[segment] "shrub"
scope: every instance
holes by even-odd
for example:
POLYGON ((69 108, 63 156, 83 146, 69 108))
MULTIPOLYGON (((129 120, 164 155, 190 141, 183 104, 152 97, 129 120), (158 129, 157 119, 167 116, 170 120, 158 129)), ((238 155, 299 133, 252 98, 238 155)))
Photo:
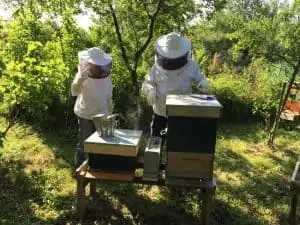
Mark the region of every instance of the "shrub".
POLYGON ((215 76, 210 78, 209 79, 212 87, 212 91, 217 97, 220 102, 223 106, 222 120, 227 122, 231 121, 242 121, 247 120, 252 118, 252 114, 251 109, 252 105, 252 101, 249 94, 250 93, 249 88, 248 80, 245 78, 237 75, 229 74, 219 74, 215 76))
POLYGON ((288 68, 284 64, 274 65, 270 65, 263 60, 259 59, 254 62, 255 67, 260 67, 260 69, 257 73, 251 87, 252 91, 253 104, 252 111, 255 115, 262 117, 265 121, 267 126, 269 126, 275 115, 279 104, 282 92, 282 84, 288 80, 288 68))

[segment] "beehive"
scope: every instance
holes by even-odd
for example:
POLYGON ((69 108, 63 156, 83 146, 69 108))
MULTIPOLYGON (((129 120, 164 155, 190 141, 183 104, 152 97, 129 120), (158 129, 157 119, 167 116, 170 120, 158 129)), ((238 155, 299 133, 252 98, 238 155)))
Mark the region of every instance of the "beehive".
POLYGON ((166 100, 168 121, 168 131, 166 137, 166 145, 167 157, 166 176, 173 177, 199 178, 200 179, 209 178, 213 176, 213 168, 218 120, 220 118, 222 106, 216 99, 208 100, 202 99, 203 96, 195 95, 168 95, 166 100))
POLYGON ((141 130, 115 129, 115 135, 110 137, 100 137, 96 131, 90 137, 85 140, 84 145, 84 151, 88 153, 89 161, 89 167, 92 169, 97 169, 111 171, 122 171, 126 172, 135 170, 136 162, 136 158, 138 151, 139 146, 143 132, 141 130))

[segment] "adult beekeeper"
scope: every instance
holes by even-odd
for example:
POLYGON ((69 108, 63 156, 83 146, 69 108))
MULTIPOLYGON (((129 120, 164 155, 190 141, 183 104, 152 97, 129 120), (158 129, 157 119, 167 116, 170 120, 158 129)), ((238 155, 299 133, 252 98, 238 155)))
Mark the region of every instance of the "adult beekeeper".
POLYGON ((79 60, 78 71, 72 83, 71 88, 72 95, 77 97, 74 107, 74 112, 78 119, 79 130, 78 141, 75 156, 75 167, 78 168, 83 162, 85 158, 83 146, 84 146, 84 140, 90 136, 95 130, 94 123, 93 125, 92 117, 98 114, 112 114, 112 94, 113 88, 110 73, 112 62, 112 58, 97 47, 94 47, 87 50, 79 51, 78 56, 79 60))
POLYGON ((166 96, 169 94, 182 94, 184 95, 192 93, 192 83, 195 82, 197 89, 203 92, 207 92, 210 87, 205 77, 201 72, 199 67, 195 61, 190 57, 191 53, 191 43, 185 38, 174 32, 159 37, 154 46, 155 52, 155 62, 142 85, 142 93, 146 95, 148 104, 153 108, 154 113, 151 125, 151 135, 161 137, 161 131, 165 129, 167 125, 166 106, 166 96))

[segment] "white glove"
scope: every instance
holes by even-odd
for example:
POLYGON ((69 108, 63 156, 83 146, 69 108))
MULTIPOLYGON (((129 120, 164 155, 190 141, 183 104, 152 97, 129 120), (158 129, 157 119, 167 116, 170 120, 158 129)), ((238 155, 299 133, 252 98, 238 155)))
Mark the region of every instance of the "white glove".
POLYGON ((204 79, 205 80, 203 80, 200 82, 199 83, 197 86, 197 89, 204 92, 208 92, 210 88, 210 86, 208 82, 204 79))
POLYGON ((80 75, 81 78, 83 79, 87 79, 91 73, 90 74, 88 63, 82 60, 81 60, 78 66, 78 71, 80 75))
POLYGON ((151 106, 153 106, 156 102, 156 87, 148 83, 143 83, 142 88, 142 92, 146 95, 148 104, 151 106))

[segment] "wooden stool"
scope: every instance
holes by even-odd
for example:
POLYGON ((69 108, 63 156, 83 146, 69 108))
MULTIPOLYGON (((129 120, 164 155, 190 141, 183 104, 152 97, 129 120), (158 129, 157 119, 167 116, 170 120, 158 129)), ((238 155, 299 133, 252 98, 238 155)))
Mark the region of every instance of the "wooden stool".
MULTIPOLYGON (((81 220, 84 219, 88 202, 86 198, 86 192, 85 190, 88 183, 90 184, 90 193, 91 197, 95 197, 97 193, 96 192, 96 186, 97 180, 122 183, 122 182, 131 183, 151 185, 165 186, 180 187, 186 187, 193 188, 201 190, 199 200, 202 200, 201 215, 201 224, 205 225, 209 225, 211 220, 211 216, 213 201, 213 197, 215 194, 216 182, 214 177, 210 179, 200 180, 192 179, 194 180, 180 179, 165 179, 164 173, 164 169, 165 165, 161 165, 160 169, 162 173, 159 177, 158 181, 153 181, 143 180, 142 175, 135 175, 134 173, 113 171, 115 172, 104 171, 90 170, 88 167, 88 162, 87 160, 76 170, 77 184, 77 215, 81 220)), ((143 168, 143 164, 144 163, 140 162, 136 168, 143 168)))

